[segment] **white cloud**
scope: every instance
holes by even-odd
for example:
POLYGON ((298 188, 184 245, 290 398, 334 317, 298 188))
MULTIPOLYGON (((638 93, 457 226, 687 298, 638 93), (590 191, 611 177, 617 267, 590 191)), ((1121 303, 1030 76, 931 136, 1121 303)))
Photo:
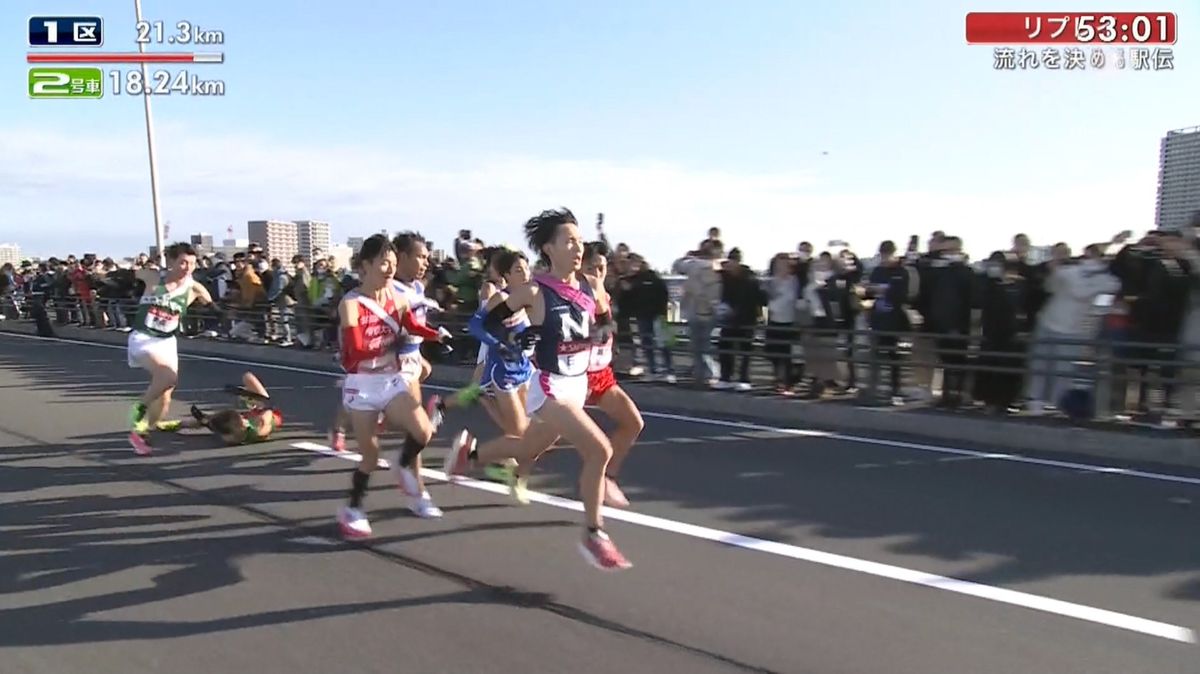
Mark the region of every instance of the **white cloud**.
MULTIPOLYGON (((201 135, 185 127, 163 125, 158 132, 163 211, 174 236, 203 231, 221 237, 231 223, 242 237, 246 220, 267 217, 327 219, 339 237, 384 229, 417 228, 443 243, 464 226, 489 241, 518 243, 521 221, 543 208, 567 205, 589 226, 597 211, 605 212, 610 236, 633 246, 661 266, 697 243, 709 226, 721 226, 727 245, 742 247, 750 264, 764 264, 773 252, 793 248, 802 239, 821 246, 831 239, 845 239, 866 256, 886 237, 902 245, 909 235, 942 229, 961 235, 976 258, 1008 245, 1013 232, 1028 232, 1039 244, 1065 240, 1077 246, 1122 230, 1149 228, 1153 219, 1154 176, 1110 176, 1063 191, 1036 189, 1010 194, 952 194, 935 191, 851 193, 831 191, 817 173, 799 172, 750 175, 698 170, 666 162, 630 163, 515 157, 483 160, 470 165, 423 167, 380 148, 326 147, 306 138, 284 145, 245 135, 201 135)), ((0 204, 4 211, 0 239, 29 240, 25 247, 47 253, 78 252, 82 248, 115 255, 143 248, 150 241, 151 221, 144 135, 83 140, 48 130, 0 130, 0 204)))

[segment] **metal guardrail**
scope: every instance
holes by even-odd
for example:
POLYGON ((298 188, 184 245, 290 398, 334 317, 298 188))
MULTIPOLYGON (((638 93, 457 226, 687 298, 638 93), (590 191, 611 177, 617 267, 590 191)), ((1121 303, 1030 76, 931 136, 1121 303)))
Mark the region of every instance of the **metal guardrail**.
MULTIPOLYGON (((1022 400, 1031 380, 1039 378, 1059 393, 1075 389, 1090 392, 1093 419, 1110 419, 1123 412, 1129 384, 1138 379, 1141 396, 1151 390, 1142 384, 1149 370, 1156 373, 1152 388, 1193 397, 1200 382, 1200 347, 1169 343, 1128 341, 1103 336, 1093 339, 1040 339, 1021 334, 1002 344, 986 343, 980 335, 942 335, 925 332, 886 332, 863 329, 824 329, 755 325, 739 329, 715 328, 706 344, 690 344, 687 324, 671 323, 654 335, 622 334, 618 340, 618 363, 635 367, 648 347, 654 349, 661 363, 669 352, 674 375, 696 372, 695 357, 724 361, 729 375, 740 374, 742 359, 751 384, 770 387, 776 374, 790 367, 808 376, 820 368, 838 373, 832 378, 849 389, 861 404, 878 405, 893 403, 885 391, 892 382, 891 368, 898 368, 895 388, 901 391, 923 386, 931 370, 942 370, 944 380, 962 378, 961 386, 953 387, 970 397, 980 376, 1009 375, 1009 395, 1022 400), (826 362, 816 363, 813 354, 826 362)), ((221 313, 203 307, 195 308, 184 318, 184 336, 333 351, 337 336, 336 304, 320 308, 259 304, 252 306, 224 306, 221 313)), ((125 330, 137 310, 135 300, 99 299, 86 304, 73 297, 43 298, 9 294, 0 299, 0 314, 11 320, 29 319, 40 305, 52 323, 125 330)), ((434 319, 457 335, 450 361, 473 365, 478 345, 465 329, 470 313, 449 309, 434 319)), ((1061 402, 1044 393, 1040 397, 1050 406, 1061 402)), ((430 358, 445 361, 445 355, 431 349, 430 358)), ((1194 413, 1195 407, 1184 406, 1185 412, 1194 413)))

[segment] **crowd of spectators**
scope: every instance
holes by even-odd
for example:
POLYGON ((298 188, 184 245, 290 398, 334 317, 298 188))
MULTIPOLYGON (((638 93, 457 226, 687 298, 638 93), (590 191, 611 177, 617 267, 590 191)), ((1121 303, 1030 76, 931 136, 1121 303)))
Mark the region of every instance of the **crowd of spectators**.
MULTIPOLYGON (((1049 248, 1047 259, 1037 259, 1026 235, 1014 236, 1011 247, 975 262, 966 257, 960 237, 934 231, 924 245, 913 235, 903 250, 886 240, 865 260, 837 240, 819 253, 809 241, 773 257, 757 272, 748 267, 739 248, 726 249, 716 228, 663 275, 623 242, 611 247, 601 224, 598 235, 610 252, 609 288, 618 321, 619 364, 631 377, 716 390, 751 391, 765 383, 773 394, 814 399, 843 397, 863 390, 867 362, 880 376, 876 392, 895 406, 927 401, 948 408, 982 405, 995 413, 1080 414, 1101 394, 1114 414, 1149 418, 1156 424, 1195 419, 1200 335, 1200 251, 1194 230, 1200 227, 1200 213, 1189 231, 1151 231, 1134 241, 1130 231, 1085 247, 1077 256, 1062 242, 1049 248), (1082 370, 1104 365, 1112 385, 1101 392, 1082 370)), ((334 349, 337 302, 356 282, 351 270, 338 267, 333 257, 270 259, 253 243, 244 253, 202 256, 195 278, 233 311, 190 315, 189 335, 309 349, 334 349)), ((19 317, 31 302, 44 303, 56 323, 126 331, 133 304, 156 266, 145 254, 119 265, 113 260, 73 256, 0 268, 0 298, 7 318, 19 317)), ((490 249, 463 229, 445 259, 432 259, 426 292, 447 311, 443 321, 461 326, 476 308, 490 249)), ((458 357, 473 358, 469 344, 458 357)))

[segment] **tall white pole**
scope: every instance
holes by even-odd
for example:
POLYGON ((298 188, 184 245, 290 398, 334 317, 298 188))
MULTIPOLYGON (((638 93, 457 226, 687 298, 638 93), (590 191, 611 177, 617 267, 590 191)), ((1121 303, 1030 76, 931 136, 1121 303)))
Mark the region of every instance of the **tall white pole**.
MULTIPOLYGON (((155 237, 159 268, 165 266, 165 240, 160 204, 156 155, 151 108, 151 91, 146 62, 140 64, 142 79, 148 153, 150 174, 151 192, 154 215, 155 237)), ((134 0, 136 19, 139 24, 143 20, 140 0, 134 0)), ((138 41, 138 47, 139 53, 145 53, 145 43, 138 41)))

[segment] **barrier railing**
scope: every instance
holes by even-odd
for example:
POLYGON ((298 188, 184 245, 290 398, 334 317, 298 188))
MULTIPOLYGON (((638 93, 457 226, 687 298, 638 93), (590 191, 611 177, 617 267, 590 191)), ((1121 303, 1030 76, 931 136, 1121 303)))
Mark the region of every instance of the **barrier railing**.
MULTIPOLYGON (((1074 391, 1083 391, 1083 401, 1071 403, 1073 416, 1108 420, 1126 413, 1130 384, 1138 383, 1137 406, 1147 412, 1152 395, 1162 393, 1182 417, 1196 417, 1196 393, 1200 383, 1200 345, 1122 340, 1102 331, 1098 338, 1048 338, 1019 334, 999 340, 986 336, 762 325, 719 327, 692 343, 686 325, 666 324, 640 334, 634 329, 618 339, 618 368, 628 370, 653 362, 671 365, 657 374, 679 376, 707 389, 704 373, 733 385, 745 382, 756 388, 778 384, 805 390, 801 382, 817 380, 807 387, 810 399, 832 394, 839 401, 851 396, 861 404, 880 405, 899 403, 893 397, 909 398, 914 388, 925 392, 917 397, 929 397, 934 370, 942 371, 943 397, 961 394, 964 401, 982 399, 1000 408, 1029 398, 1057 407, 1074 391), (981 383, 994 387, 989 397, 981 383)), ((201 306, 190 311, 183 326, 184 337, 198 337, 332 351, 336 344, 336 305, 320 307, 255 304, 251 306, 224 306, 220 312, 201 306)), ((51 324, 127 330, 136 313, 136 301, 99 298, 89 303, 74 298, 10 295, 0 298, 0 314, 11 320, 31 319, 41 309, 51 324)), ((450 309, 431 318, 456 334, 451 354, 430 349, 430 359, 473 364, 478 346, 465 330, 469 312, 450 309)))

